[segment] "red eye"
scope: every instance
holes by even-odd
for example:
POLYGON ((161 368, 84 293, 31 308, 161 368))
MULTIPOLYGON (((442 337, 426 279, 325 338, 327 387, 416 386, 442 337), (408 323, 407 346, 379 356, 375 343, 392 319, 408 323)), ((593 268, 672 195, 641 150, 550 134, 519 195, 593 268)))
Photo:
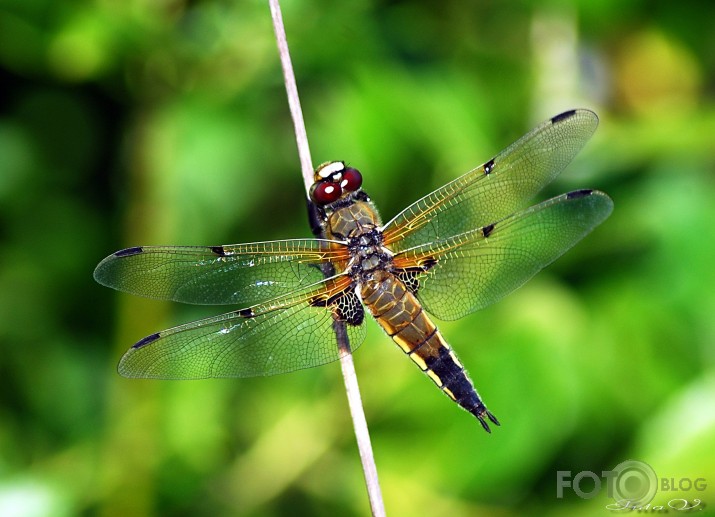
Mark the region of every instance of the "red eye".
POLYGON ((356 191, 361 187, 362 183, 362 176, 360 172, 356 169, 351 167, 347 167, 343 172, 343 178, 340 185, 344 190, 349 191, 356 191))
POLYGON ((341 186, 337 183, 331 182, 319 182, 314 184, 311 190, 311 197, 316 204, 321 205, 325 205, 333 202, 340 198, 342 194, 341 186))

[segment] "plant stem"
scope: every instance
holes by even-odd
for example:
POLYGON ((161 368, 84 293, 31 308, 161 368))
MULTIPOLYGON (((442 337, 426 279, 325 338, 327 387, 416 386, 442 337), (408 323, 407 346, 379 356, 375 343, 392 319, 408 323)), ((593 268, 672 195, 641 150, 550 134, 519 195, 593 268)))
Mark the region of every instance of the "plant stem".
POLYGON ((293 123, 303 179, 307 196, 309 199, 309 190, 313 182, 313 166, 301 107, 284 27, 279 0, 269 0, 274 29, 282 67, 289 106, 293 123))
MULTIPOLYGON (((351 415, 366 483, 371 510, 373 516, 381 517, 385 515, 385 511, 373 452, 349 343, 344 322, 335 321, 336 342, 339 349, 340 361, 351 415)), ((289 106, 294 125, 296 139, 306 193, 309 200, 309 190, 313 182, 313 169, 309 146, 303 117, 280 8, 279 0, 269 0, 274 29, 283 71, 289 106)))

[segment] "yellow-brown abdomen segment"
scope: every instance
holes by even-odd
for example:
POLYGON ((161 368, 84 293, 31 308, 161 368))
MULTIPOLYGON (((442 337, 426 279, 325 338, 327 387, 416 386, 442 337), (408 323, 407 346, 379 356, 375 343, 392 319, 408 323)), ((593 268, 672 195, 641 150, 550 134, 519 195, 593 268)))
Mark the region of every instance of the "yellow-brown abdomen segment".
POLYGON ((498 425, 496 418, 486 409, 467 374, 451 348, 442 336, 435 325, 424 311, 416 298, 397 277, 386 271, 378 270, 361 287, 361 296, 364 304, 385 331, 398 345, 433 381, 441 390, 462 407, 476 416, 484 428, 489 431, 485 416, 498 425))

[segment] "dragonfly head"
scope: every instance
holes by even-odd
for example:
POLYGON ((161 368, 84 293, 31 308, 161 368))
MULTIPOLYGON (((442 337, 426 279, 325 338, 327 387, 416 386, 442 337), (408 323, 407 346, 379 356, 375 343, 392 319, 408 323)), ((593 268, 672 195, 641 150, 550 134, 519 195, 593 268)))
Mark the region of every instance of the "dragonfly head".
POLYGON ((325 162, 317 167, 314 176, 314 183, 310 190, 310 196, 313 202, 320 206, 324 206, 337 200, 351 192, 359 190, 362 184, 362 176, 358 170, 347 166, 341 161, 325 162))

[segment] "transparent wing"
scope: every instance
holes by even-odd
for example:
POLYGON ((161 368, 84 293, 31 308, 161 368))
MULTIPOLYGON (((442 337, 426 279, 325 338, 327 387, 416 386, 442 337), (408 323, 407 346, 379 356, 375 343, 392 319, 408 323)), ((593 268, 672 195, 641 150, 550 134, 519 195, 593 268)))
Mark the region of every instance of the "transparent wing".
POLYGON ((350 325, 341 320, 339 314, 344 310, 346 299, 357 300, 351 279, 340 275, 300 292, 268 303, 179 326, 151 335, 139 341, 123 356, 118 367, 119 373, 125 377, 169 379, 193 379, 219 377, 247 377, 273 375, 324 364, 339 359, 334 325, 345 324, 352 349, 357 348, 365 338, 364 325, 350 325))
POLYGON ((596 114, 587 110, 573 110, 558 115, 543 123, 485 164, 452 181, 411 205, 386 224, 384 229, 385 243, 396 252, 436 240, 445 239, 483 226, 506 216, 523 207, 524 203, 555 178, 572 159, 594 133, 598 123, 596 114))
POLYGON ((559 257, 608 217, 613 209, 612 199, 600 191, 579 190, 553 198, 490 225, 433 243, 413 248, 394 256, 395 267, 414 272, 423 267, 428 271, 417 275, 418 287, 417 296, 426 310, 441 319, 454 320, 494 303, 523 284, 543 268, 559 257))
POLYGON ((347 249, 339 242, 313 239, 299 239, 209 247, 135 247, 119 251, 105 258, 95 269, 94 278, 101 284, 123 291, 147 297, 196 304, 233 304, 245 307, 292 292, 320 281, 324 278, 318 266, 328 261, 341 261, 347 256, 347 249))

